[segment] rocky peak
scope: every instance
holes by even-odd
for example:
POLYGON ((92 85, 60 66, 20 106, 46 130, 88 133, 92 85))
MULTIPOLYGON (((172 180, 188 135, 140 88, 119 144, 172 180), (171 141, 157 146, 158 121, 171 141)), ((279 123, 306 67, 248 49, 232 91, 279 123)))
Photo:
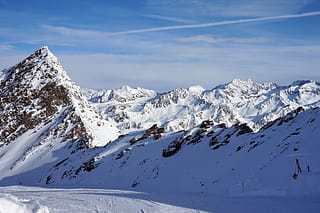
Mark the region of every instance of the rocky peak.
POLYGON ((234 80, 227 84, 224 89, 225 89, 226 92, 229 92, 234 95, 246 95, 250 96, 255 95, 266 92, 268 90, 270 90, 276 88, 277 86, 276 84, 272 83, 259 84, 255 82, 250 79, 246 80, 234 79, 234 80))
POLYGON ((7 144, 20 136, 29 130, 42 127, 46 124, 57 119, 63 114, 63 119, 56 122, 56 126, 51 128, 59 128, 54 132, 60 132, 62 136, 62 140, 71 139, 84 141, 89 146, 99 146, 104 145, 111 140, 117 138, 117 129, 105 121, 101 120, 97 114, 91 110, 90 106, 82 95, 81 89, 72 82, 63 69, 58 60, 50 51, 47 47, 42 47, 16 65, 8 69, 4 70, 3 77, 0 86, 0 146, 7 144), (61 126, 63 122, 63 129, 61 126), (107 132, 103 134, 100 132, 107 132))
POLYGON ((61 67, 56 57, 49 51, 48 47, 42 47, 16 65, 4 71, 3 75, 3 79, 1 84, 1 88, 5 86, 10 86, 14 87, 17 83, 30 86, 30 88, 35 89, 41 89, 48 81, 52 82, 57 81, 60 76, 64 76, 66 75, 60 67, 61 67))
POLYGON ((159 108, 167 107, 170 105, 174 104, 178 104, 179 101, 186 99, 191 96, 190 91, 189 93, 188 89, 181 88, 177 88, 173 90, 163 94, 159 95, 159 97, 151 102, 152 107, 159 108))

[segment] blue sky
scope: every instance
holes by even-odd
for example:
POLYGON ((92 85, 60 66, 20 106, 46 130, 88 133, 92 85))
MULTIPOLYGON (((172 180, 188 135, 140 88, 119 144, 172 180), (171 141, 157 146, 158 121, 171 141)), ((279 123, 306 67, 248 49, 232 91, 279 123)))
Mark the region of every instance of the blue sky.
POLYGON ((71 78, 82 87, 99 89, 110 88, 117 88, 123 85, 148 88, 163 91, 178 87, 188 87, 194 85, 201 85, 208 89, 236 78, 246 79, 250 78, 258 82, 274 81, 280 84, 286 84, 299 79, 307 79, 320 80, 320 0, 161 0, 85 0, 54 1, 0 0, 0 69, 13 65, 40 47, 46 44, 59 59, 71 78))

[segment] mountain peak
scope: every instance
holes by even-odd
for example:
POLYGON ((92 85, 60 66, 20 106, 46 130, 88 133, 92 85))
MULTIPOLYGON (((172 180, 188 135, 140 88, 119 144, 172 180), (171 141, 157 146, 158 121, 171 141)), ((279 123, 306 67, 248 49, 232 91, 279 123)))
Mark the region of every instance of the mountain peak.
POLYGON ((25 59, 26 61, 37 60, 45 60, 52 63, 58 63, 59 65, 59 62, 56 56, 50 51, 48 46, 44 46, 35 51, 35 52, 25 59))
POLYGON ((251 81, 253 80, 249 78, 248 80, 242 80, 237 78, 233 80, 228 84, 231 85, 242 87, 245 86, 251 86, 257 84, 253 81, 251 81))
POLYGON ((251 79, 245 80, 237 79, 237 78, 226 84, 220 85, 214 88, 213 90, 217 89, 224 90, 229 90, 233 92, 237 91, 241 93, 258 93, 262 91, 268 91, 277 87, 278 85, 272 82, 269 82, 261 84, 255 82, 251 79))
POLYGON ((37 52, 40 53, 46 53, 50 52, 52 54, 50 50, 49 51, 49 47, 45 45, 46 46, 43 46, 36 50, 35 53, 37 52))
POLYGON ((66 81, 70 81, 70 80, 60 64, 56 56, 53 55, 47 46, 45 46, 40 48, 19 63, 12 67, 3 71, 1 79, 3 83, 8 84, 21 82, 22 83, 28 84, 34 89, 40 89, 46 82, 44 81, 52 82, 54 81, 59 82, 63 77, 66 81))
MULTIPOLYGON (((46 45, 37 50, 32 54, 16 65, 6 70, 0 85, 0 146, 13 140, 27 131, 36 128, 41 128, 44 124, 56 119, 58 119, 54 128, 59 128, 59 122, 64 123, 67 129, 58 131, 62 134, 75 140, 84 141, 88 146, 102 146, 114 139, 118 136, 118 130, 106 121, 102 121, 99 117, 91 108, 85 99, 80 89, 68 76, 60 64, 58 60, 50 51, 46 45), (65 116, 65 119, 59 120, 61 115, 65 116)), ((64 136, 63 141, 67 137, 64 136)))
POLYGON ((190 86, 188 89, 188 90, 191 94, 198 95, 199 95, 205 91, 205 90, 202 86, 198 85, 194 85, 196 86, 190 86))
POLYGON ((46 45, 44 46, 43 46, 40 48, 39 49, 45 50, 49 51, 49 47, 46 45))

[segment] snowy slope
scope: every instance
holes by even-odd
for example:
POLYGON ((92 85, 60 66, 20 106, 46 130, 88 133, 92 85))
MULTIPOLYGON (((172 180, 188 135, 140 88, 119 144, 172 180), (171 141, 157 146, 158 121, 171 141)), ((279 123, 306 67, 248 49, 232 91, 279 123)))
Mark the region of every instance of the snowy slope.
MULTIPOLYGON (((61 179, 59 172, 68 167, 65 161, 56 166, 50 183, 41 185, 66 188, 73 187, 84 187, 88 189, 48 189, 12 187, 1 187, 1 192, 11 196, 18 197, 17 201, 30 200, 42 207, 48 207, 51 212, 63 212, 66 207, 71 212, 90 212, 94 211, 105 212, 192 212, 198 210, 212 212, 318 212, 320 193, 320 177, 319 156, 320 144, 314 139, 319 137, 320 119, 320 109, 310 109, 305 111, 296 111, 267 125, 257 133, 250 132, 244 125, 228 128, 203 125, 187 132, 176 133, 155 141, 152 137, 139 141, 132 145, 126 142, 126 138, 110 144, 105 148, 97 148, 85 151, 80 155, 68 156, 79 161, 79 157, 89 155, 94 159, 92 170, 80 170, 77 174, 61 179), (182 142, 179 150, 170 156, 164 157, 163 152, 174 142, 182 142), (294 180, 293 173, 297 172, 295 159, 300 161, 302 171, 294 180), (199 141, 197 135, 202 135, 199 141), (117 190, 121 188, 129 191, 117 190), (309 164, 310 171, 306 170, 309 164), (145 192, 133 192, 132 190, 145 192)), ((10 185, 15 184, 19 180, 22 185, 34 185, 43 173, 38 173, 39 177, 35 176, 35 170, 30 173, 24 173, 11 177, 3 179, 0 183, 10 185), (28 179, 29 174, 34 174, 28 179)))
MULTIPOLYGON (((64 212, 75 213, 90 213, 94 212, 105 213, 111 213, 115 212, 120 213, 135 212, 144 213, 169 212, 180 213, 198 212, 247 213, 259 213, 282 212, 299 213, 303 212, 314 213, 318 213, 320 206, 319 197, 313 197, 307 196, 303 197, 285 196, 265 196, 261 195, 257 196, 211 196, 205 195, 173 193, 167 194, 145 193, 122 190, 96 189, 61 189, 53 188, 53 189, 33 187, 23 187, 13 186, 9 187, 0 187, 0 212, 1 207, 9 207, 9 210, 17 206, 25 210, 33 209, 32 213, 47 213, 47 210, 52 213, 64 212), (14 206, 8 206, 8 200, 11 204, 14 202, 14 206)), ((11 213, 7 208, 5 213, 11 213)))
MULTIPOLYGON (((314 138, 319 138, 320 118, 320 109, 311 109, 300 113, 296 112, 288 115, 278 120, 256 133, 250 132, 244 125, 227 128, 211 127, 207 129, 198 127, 189 131, 170 134, 157 140, 152 135, 131 145, 126 137, 112 143, 106 148, 85 151, 86 155, 91 155, 92 170, 88 171, 73 169, 66 165, 59 165, 51 175, 53 184, 74 184, 86 186, 87 184, 99 187, 134 189, 145 191, 180 192, 206 194, 220 194, 231 195, 244 193, 275 194, 320 194, 320 185, 318 181, 320 173, 320 167, 318 166, 320 145, 314 138), (292 176, 296 168, 295 159, 299 159, 303 172, 294 180, 292 176), (68 169, 68 178, 61 178, 63 170, 68 169), (309 164, 311 172, 306 169, 309 164)), ((142 133, 135 137, 140 137, 142 133)))
MULTIPOLYGON (((143 139, 144 132, 131 134, 115 141, 105 147, 83 150, 70 155, 65 147, 56 150, 51 154, 59 158, 51 168, 44 164, 30 171, 21 170, 18 174, 2 179, 1 183, 6 185, 17 184, 29 185, 40 184, 48 184, 54 186, 72 186, 117 188, 162 193, 166 192, 195 193, 201 195, 270 195, 274 196, 305 195, 320 195, 320 185, 318 180, 320 176, 319 157, 320 144, 314 139, 320 137, 320 111, 318 108, 294 112, 273 122, 256 133, 251 132, 245 125, 238 125, 228 128, 220 126, 201 125, 189 131, 167 134, 156 141, 153 134, 143 139), (292 178, 296 168, 295 159, 300 161, 302 170, 297 179, 292 178), (130 142, 133 137, 141 139, 132 144, 130 142), (311 171, 306 170, 309 164, 311 171)), ((40 159, 45 162, 48 156, 42 154, 40 159)))

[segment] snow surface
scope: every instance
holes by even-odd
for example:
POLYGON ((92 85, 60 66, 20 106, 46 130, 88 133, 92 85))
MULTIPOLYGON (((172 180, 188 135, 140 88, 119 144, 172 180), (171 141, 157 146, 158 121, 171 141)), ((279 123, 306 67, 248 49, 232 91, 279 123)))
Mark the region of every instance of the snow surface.
POLYGON ((310 196, 296 197, 287 197, 280 194, 262 194, 235 196, 200 196, 195 194, 177 193, 163 194, 145 193, 132 191, 101 189, 84 189, 80 188, 70 189, 45 188, 33 187, 9 186, 11 187, 1 187, 0 200, 0 213, 22 212, 43 213, 49 212, 54 213, 66 212, 75 213, 81 212, 118 213, 135 212, 139 213, 166 212, 175 212, 179 213, 196 212, 246 213, 257 213, 282 212, 299 213, 304 212, 315 213, 319 211, 320 206, 319 197, 310 196))
POLYGON ((0 213, 49 213, 49 211, 48 207, 38 204, 40 203, 36 200, 31 199, 33 200, 26 199, 24 198, 20 199, 12 195, 1 192, 0 195, 0 213))

